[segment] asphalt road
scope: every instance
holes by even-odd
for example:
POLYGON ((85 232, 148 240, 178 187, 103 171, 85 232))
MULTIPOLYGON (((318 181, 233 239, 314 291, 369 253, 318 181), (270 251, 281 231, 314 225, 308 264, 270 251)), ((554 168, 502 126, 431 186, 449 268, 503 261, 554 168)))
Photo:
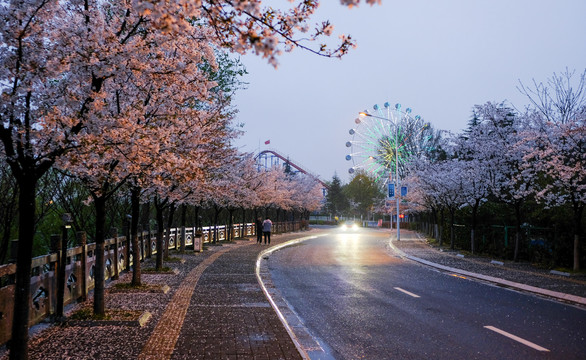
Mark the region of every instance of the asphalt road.
POLYGON ((365 229, 355 232, 343 232, 333 228, 331 234, 282 249, 270 255, 268 265, 273 283, 316 341, 322 346, 323 351, 308 351, 312 359, 574 359, 586 359, 586 310, 440 272, 395 256, 388 245, 388 233, 365 229))

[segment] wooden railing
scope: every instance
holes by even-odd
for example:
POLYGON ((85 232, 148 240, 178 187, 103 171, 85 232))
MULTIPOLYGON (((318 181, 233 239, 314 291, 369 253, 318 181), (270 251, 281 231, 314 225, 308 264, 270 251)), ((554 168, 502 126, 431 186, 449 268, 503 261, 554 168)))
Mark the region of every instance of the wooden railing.
MULTIPOLYGON (((57 277, 60 258, 59 252, 33 258, 31 273, 31 296, 29 326, 39 323, 56 312, 58 281, 57 277)), ((85 301, 89 290, 94 289, 96 259, 95 252, 95 243, 86 244, 86 238, 85 233, 77 233, 78 246, 67 249, 65 280, 64 304, 68 304, 74 301, 85 301)), ((203 244, 215 241, 223 241, 227 239, 228 227, 223 225, 202 228, 200 235, 194 227, 174 228, 169 231, 168 245, 169 249, 180 249, 182 244, 187 249, 198 252, 202 250, 203 244)), ((11 336, 14 302, 14 281, 16 270, 16 264, 8 264, 0 266, 0 344, 6 343, 11 336)), ((127 238, 122 236, 105 240, 105 280, 117 279, 118 275, 133 263, 132 255, 127 260, 127 238)), ((142 260, 156 254, 156 232, 143 232, 139 236, 140 256, 142 260)), ((254 223, 233 224, 231 239, 248 237, 256 235, 254 223)), ((301 222, 280 222, 273 225, 273 233, 280 233, 301 230, 301 222)))

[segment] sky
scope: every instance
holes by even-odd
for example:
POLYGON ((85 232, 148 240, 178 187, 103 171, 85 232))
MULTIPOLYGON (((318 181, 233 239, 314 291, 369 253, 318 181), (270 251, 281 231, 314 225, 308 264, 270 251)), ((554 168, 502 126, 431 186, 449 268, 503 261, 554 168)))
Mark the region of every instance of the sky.
POLYGON ((369 109, 375 104, 400 103, 432 124, 434 128, 459 133, 467 127, 474 105, 489 102, 506 102, 522 110, 530 101, 518 91, 519 82, 530 86, 534 81, 545 82, 555 73, 576 70, 575 79, 586 69, 586 0, 448 0, 442 1, 424 0, 382 1, 382 5, 369 6, 363 3, 357 8, 348 9, 335 0, 322 0, 322 4, 312 19, 312 24, 328 19, 335 27, 334 41, 341 34, 350 34, 359 46, 341 59, 325 58, 300 49, 280 55, 277 70, 264 59, 253 54, 242 56, 241 60, 249 73, 244 79, 248 87, 236 93, 235 104, 239 112, 235 121, 244 124, 244 135, 234 143, 245 153, 272 149, 326 182, 336 174, 345 184, 351 180, 348 170, 354 164, 344 158, 351 151, 344 144, 352 138, 349 133, 359 112, 369 109))

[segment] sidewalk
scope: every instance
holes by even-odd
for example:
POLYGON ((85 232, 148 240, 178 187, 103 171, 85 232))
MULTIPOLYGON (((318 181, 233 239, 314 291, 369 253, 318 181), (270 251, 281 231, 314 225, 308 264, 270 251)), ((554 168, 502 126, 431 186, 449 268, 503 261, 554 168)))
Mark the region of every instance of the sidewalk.
MULTIPOLYGON (((169 291, 148 291, 142 292, 113 290, 114 283, 130 283, 131 273, 123 273, 118 281, 108 283, 105 297, 107 309, 137 310, 150 313, 150 319, 141 327, 136 322, 126 323, 109 321, 86 323, 77 323, 61 326, 48 324, 32 327, 29 345, 29 359, 252 359, 302 359, 300 354, 284 326, 266 298, 256 278, 255 268, 258 254, 270 246, 257 244, 255 239, 239 240, 219 246, 209 246, 203 253, 170 254, 174 257, 180 258, 182 262, 168 262, 163 265, 173 268, 172 272, 162 274, 142 273, 143 284, 168 285, 169 291)), ((316 230, 299 232, 272 236, 271 246, 296 238, 306 236, 316 230)), ((91 299, 83 304, 76 304, 68 309, 69 315, 83 306, 92 306, 91 299)), ((154 258, 142 262, 142 269, 154 267, 154 258)), ((0 350, 0 359, 8 359, 6 348, 0 350)))
MULTIPOLYGON (((425 265, 460 275, 485 281, 504 287, 530 292, 573 304, 586 306, 586 274, 567 276, 553 274, 546 270, 537 268, 526 262, 519 262, 496 260, 488 258, 461 254, 448 248, 440 249, 429 245, 422 239, 412 240, 416 236, 410 236, 408 240, 396 241, 396 236, 391 242, 391 247, 400 254, 405 257, 425 265)), ((405 234, 413 232, 406 231, 405 234)))

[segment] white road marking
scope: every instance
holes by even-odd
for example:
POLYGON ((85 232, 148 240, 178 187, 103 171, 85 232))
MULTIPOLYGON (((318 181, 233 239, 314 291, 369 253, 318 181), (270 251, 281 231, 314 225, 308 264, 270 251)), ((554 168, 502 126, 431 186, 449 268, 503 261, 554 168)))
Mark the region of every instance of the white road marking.
POLYGON ((394 289, 395 289, 402 292, 415 298, 418 298, 421 297, 415 294, 398 287, 394 287, 394 289))
POLYGON ((540 351, 544 352, 548 352, 551 351, 531 342, 527 340, 521 338, 502 330, 492 326, 484 326, 484 328, 491 330, 509 338, 521 343, 534 349, 540 351))

